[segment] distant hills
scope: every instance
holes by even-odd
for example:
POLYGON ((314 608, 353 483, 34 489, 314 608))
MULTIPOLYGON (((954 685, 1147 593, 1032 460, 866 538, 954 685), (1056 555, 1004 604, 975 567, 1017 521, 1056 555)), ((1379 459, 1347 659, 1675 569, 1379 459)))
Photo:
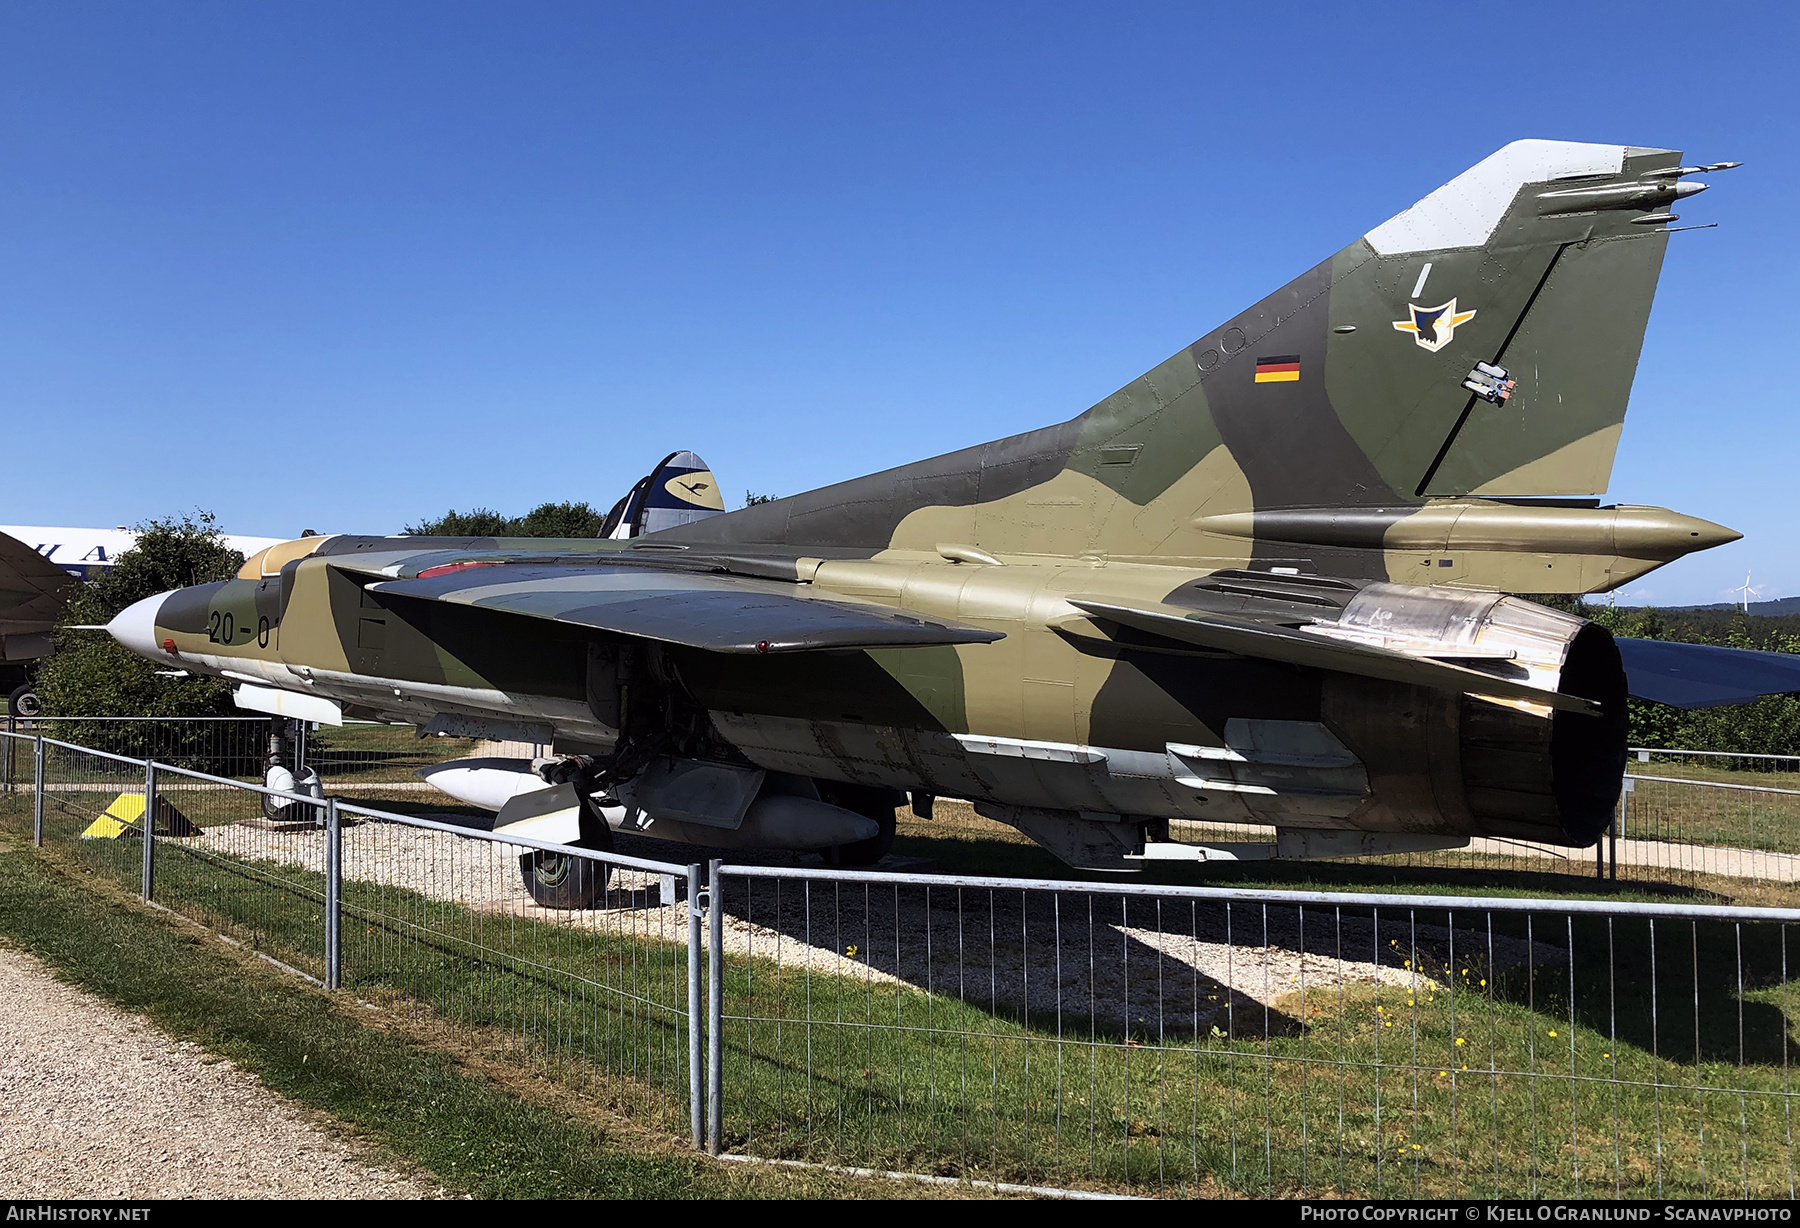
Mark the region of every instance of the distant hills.
MULTIPOLYGON (((1776 617, 1800 615, 1800 596, 1791 596, 1773 600, 1749 602, 1747 613, 1753 616, 1766 617, 1776 617)), ((1668 612, 1735 610, 1740 608, 1739 603, 1729 602, 1698 605, 1662 607, 1668 612)))
MULTIPOLYGON (((1589 602, 1573 608, 1618 635, 1701 644, 1727 645, 1777 652, 1800 652, 1800 595, 1750 603, 1748 617, 1733 603, 1715 603, 1680 606, 1611 606, 1589 602)), ((1791 732, 1794 738, 1800 738, 1799 722, 1791 732)), ((1547 601, 1553 608, 1570 609, 1547 601)), ((1792 743, 1800 750, 1800 739, 1792 743)), ((1800 707, 1792 714, 1800 717, 1800 707)))

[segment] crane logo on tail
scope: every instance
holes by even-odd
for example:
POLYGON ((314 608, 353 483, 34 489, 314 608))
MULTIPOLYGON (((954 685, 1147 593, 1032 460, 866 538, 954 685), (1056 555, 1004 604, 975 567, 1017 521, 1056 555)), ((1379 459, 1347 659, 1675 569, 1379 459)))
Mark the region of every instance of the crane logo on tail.
POLYGON ((1393 322, 1395 330, 1413 333, 1416 344, 1429 351, 1436 352, 1450 343, 1457 327, 1472 319, 1477 310, 1457 311, 1457 299, 1453 298, 1446 303, 1435 307, 1422 307, 1416 304, 1409 305, 1410 319, 1393 322))
POLYGON ((705 470, 679 472, 664 482, 664 490, 677 500, 678 504, 717 511, 725 509, 712 474, 705 470))

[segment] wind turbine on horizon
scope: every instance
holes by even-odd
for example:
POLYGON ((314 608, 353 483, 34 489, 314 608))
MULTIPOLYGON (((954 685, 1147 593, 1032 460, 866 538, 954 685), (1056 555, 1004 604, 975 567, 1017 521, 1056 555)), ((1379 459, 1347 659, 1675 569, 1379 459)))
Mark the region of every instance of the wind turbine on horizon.
POLYGON ((1760 590, 1750 586, 1751 571, 1747 570, 1744 585, 1729 591, 1742 594, 1741 609, 1747 614, 1751 596, 1760 596, 1760 590))

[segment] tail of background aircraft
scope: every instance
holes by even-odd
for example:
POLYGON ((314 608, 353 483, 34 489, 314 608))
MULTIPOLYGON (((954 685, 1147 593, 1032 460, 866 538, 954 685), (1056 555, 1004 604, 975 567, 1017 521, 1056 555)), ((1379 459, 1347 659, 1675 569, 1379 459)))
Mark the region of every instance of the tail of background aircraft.
POLYGON ((724 512, 724 505, 716 481, 705 462, 693 451, 679 450, 668 455, 611 508, 598 535, 603 538, 625 539, 699 521, 724 512))
POLYGON ((1731 539, 1731 531, 1652 508, 1622 527, 1617 514, 1575 502, 1549 509, 1486 504, 1456 533, 1471 500, 1582 500, 1606 489, 1673 216, 1667 206, 1705 185, 1680 180, 1680 161, 1675 151, 1530 140, 1509 145, 1069 422, 735 513, 678 532, 687 539, 860 553, 966 544, 988 553, 1192 561, 1216 566, 1281 565, 1309 571, 1544 591, 1579 591, 1612 586, 1689 550, 1731 539), (1547 533, 1556 551, 1588 560, 1559 568, 1513 558, 1540 550, 1547 533), (1429 575, 1394 573, 1418 564, 1431 555, 1429 575), (1471 550, 1509 555, 1506 561, 1461 557, 1471 550))

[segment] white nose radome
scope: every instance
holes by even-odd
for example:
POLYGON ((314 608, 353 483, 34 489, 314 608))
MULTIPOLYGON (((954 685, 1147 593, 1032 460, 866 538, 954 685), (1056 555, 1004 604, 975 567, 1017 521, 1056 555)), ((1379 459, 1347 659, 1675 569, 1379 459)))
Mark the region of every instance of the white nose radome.
POLYGON ((176 656, 164 650, 158 641, 156 630, 156 618, 164 602, 172 594, 166 592, 134 602, 107 624, 106 631, 120 644, 133 652, 159 663, 170 663, 179 660, 176 656))

